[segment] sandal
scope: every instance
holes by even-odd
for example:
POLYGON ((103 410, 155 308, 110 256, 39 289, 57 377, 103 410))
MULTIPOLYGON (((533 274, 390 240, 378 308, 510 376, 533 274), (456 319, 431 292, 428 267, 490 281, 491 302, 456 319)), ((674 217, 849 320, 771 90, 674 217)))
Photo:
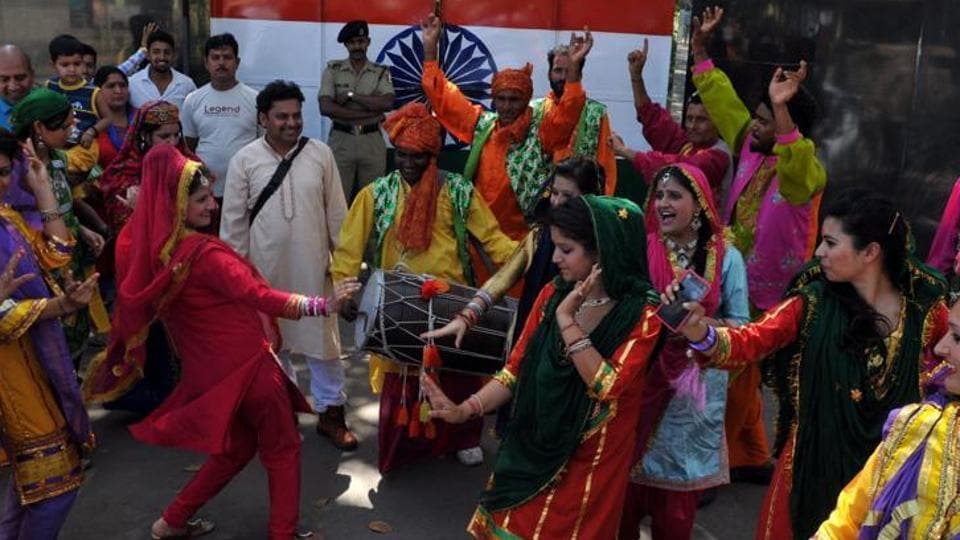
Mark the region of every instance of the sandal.
POLYGON ((187 525, 182 532, 176 534, 160 535, 154 532, 151 526, 151 538, 154 540, 184 540, 205 535, 211 532, 215 529, 215 522, 201 518, 193 518, 187 522, 187 525))

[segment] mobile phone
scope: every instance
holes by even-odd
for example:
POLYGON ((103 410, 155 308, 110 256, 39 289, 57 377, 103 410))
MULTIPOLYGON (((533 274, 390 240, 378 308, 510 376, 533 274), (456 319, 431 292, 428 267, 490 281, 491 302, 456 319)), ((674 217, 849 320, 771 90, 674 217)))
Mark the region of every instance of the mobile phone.
POLYGON ((710 284, 701 277, 691 270, 687 270, 681 277, 678 283, 679 287, 675 294, 676 300, 668 304, 660 304, 656 314, 666 327, 676 333, 683 325, 691 313, 682 305, 687 302, 701 302, 710 290, 710 284))

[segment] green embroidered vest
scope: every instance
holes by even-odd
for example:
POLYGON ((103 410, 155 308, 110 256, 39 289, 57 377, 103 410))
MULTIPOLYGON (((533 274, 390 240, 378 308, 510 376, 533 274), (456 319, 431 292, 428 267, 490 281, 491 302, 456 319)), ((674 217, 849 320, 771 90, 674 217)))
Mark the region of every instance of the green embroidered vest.
MULTIPOLYGON (((512 145, 507 153, 506 164, 507 175, 521 211, 526 214, 532 211, 539 199, 540 186, 549 174, 552 160, 543 150, 539 135, 539 128, 544 116, 543 107, 534 107, 527 136, 521 143, 512 145)), ((483 147, 494 130, 498 116, 495 112, 482 112, 476 126, 472 146, 464 170, 464 176, 469 182, 473 182, 483 147)))
MULTIPOLYGON (((447 189, 453 206, 453 220, 454 234, 457 240, 457 250, 467 284, 473 286, 476 282, 470 258, 467 224, 474 186, 462 176, 444 171, 440 171, 442 188, 447 189)), ((395 170, 387 175, 374 180, 372 189, 374 201, 374 236, 375 244, 373 264, 377 267, 381 267, 381 257, 384 238, 395 219, 400 191, 403 181, 399 171, 395 170)))

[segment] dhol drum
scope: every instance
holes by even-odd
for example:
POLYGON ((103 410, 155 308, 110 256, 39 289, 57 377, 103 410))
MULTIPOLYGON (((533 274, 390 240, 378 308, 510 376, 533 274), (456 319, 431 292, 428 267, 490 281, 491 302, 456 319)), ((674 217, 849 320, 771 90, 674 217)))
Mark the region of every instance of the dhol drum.
MULTIPOLYGON (((421 285, 431 277, 399 272, 376 270, 371 274, 362 294, 355 329, 355 341, 358 348, 407 364, 421 364, 423 349, 427 342, 418 336, 426 331, 443 327, 470 301, 476 289, 450 282, 449 292, 438 294, 426 302, 421 297, 421 285)), ((481 375, 491 375, 503 367, 511 350, 516 312, 516 299, 505 298, 488 310, 463 338, 460 349, 455 348, 453 336, 435 341, 442 357, 442 369, 481 375)))

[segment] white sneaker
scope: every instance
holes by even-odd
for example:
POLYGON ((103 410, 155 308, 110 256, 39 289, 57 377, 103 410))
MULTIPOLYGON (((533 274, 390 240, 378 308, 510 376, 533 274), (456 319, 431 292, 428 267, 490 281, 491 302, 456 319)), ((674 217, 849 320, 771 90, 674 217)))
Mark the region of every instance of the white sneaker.
POLYGON ((482 464, 484 460, 482 449, 479 446, 471 448, 457 451, 456 455, 459 462, 467 466, 476 466, 482 464))

